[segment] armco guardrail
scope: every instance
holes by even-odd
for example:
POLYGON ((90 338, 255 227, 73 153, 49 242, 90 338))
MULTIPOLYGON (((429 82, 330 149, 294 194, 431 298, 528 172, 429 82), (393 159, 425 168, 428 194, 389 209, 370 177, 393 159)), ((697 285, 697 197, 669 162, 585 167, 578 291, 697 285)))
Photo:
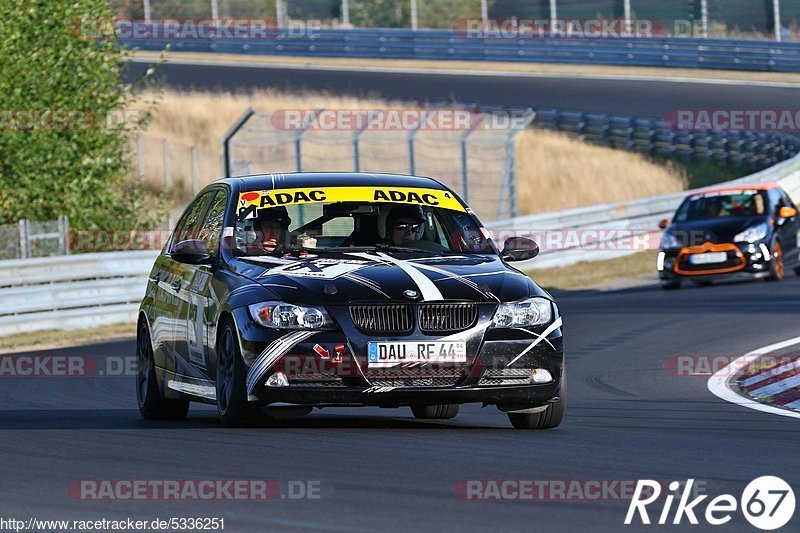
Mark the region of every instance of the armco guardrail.
POLYGON ((145 291, 148 274, 159 251, 134 251, 87 254, 18 260, 0 261, 0 335, 4 335, 49 329, 73 329, 110 324, 135 321, 137 309, 145 291))
MULTIPOLYGON (((546 38, 521 36, 517 38, 474 37, 464 31, 392 29, 315 29, 299 36, 287 30, 271 31, 263 38, 239 39, 199 39, 188 36, 168 39, 120 39, 120 43, 129 48, 160 51, 168 47, 174 51, 209 52, 264 55, 452 60, 562 63, 624 65, 790 72, 800 72, 800 43, 751 40, 672 38, 546 38)), ((151 35, 164 35, 163 30, 154 30, 151 35)))
MULTIPOLYGON (((659 221, 672 216, 682 200, 693 191, 684 191, 679 193, 625 202, 586 207, 556 212, 525 216, 485 224, 497 236, 534 234, 549 230, 592 230, 596 232, 603 230, 630 230, 642 234, 657 235, 661 233, 657 226, 659 221)), ((610 241, 604 243, 594 242, 589 246, 544 250, 536 259, 519 264, 524 269, 544 269, 565 266, 583 261, 594 261, 623 256, 641 251, 637 249, 626 250, 610 241)), ((755 174, 713 186, 774 182, 778 182, 796 202, 800 199, 800 155, 755 174)), ((630 239, 630 232, 622 238, 630 239)))

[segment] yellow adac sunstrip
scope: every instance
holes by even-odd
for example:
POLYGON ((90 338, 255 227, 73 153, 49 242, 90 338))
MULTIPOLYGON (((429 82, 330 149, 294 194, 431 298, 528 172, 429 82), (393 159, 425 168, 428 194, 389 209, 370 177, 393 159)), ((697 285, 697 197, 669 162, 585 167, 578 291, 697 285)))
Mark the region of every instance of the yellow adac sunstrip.
POLYGON ((242 218, 256 215, 254 210, 273 207, 317 203, 329 203, 346 201, 398 203, 443 208, 465 212, 465 208, 450 192, 437 189, 401 187, 382 187, 347 186, 343 187, 309 187, 289 189, 280 189, 244 192, 239 195, 238 211, 242 218))

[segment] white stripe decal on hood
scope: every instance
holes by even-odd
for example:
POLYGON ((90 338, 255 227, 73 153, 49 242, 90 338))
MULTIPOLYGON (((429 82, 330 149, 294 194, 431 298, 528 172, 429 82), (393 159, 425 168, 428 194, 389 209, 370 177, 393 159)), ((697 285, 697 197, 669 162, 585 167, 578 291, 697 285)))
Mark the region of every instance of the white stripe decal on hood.
POLYGON ((348 255, 366 258, 374 261, 377 257, 385 262, 399 267, 408 275, 417 286, 420 291, 423 301, 443 301, 444 297, 434 283, 414 265, 407 261, 400 260, 382 252, 378 252, 374 255, 367 253, 352 253, 348 255))
POLYGON ((377 255, 385 261, 396 265, 402 269, 413 280, 420 290, 423 301, 429 301, 444 300, 444 297, 434 283, 414 265, 406 261, 400 260, 379 251, 377 255))

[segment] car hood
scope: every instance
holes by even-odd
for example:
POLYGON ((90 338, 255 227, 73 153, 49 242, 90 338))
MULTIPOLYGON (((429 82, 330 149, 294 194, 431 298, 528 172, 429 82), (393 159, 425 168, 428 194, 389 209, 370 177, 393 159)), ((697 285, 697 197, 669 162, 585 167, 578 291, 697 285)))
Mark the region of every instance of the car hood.
POLYGON ((768 216, 749 216, 745 217, 737 217, 710 219, 690 222, 674 223, 666 231, 680 235, 682 239, 688 239, 688 245, 698 245, 708 241, 715 244, 722 243, 732 243, 735 235, 757 224, 770 222, 768 216))
POLYGON ((337 254, 327 253, 309 257, 292 259, 264 258, 241 260, 241 273, 268 289, 284 302, 334 305, 352 302, 425 301, 450 300, 484 302, 513 301, 532 296, 550 297, 528 277, 507 265, 494 255, 462 255, 434 256, 409 253, 365 252, 352 252, 337 254))

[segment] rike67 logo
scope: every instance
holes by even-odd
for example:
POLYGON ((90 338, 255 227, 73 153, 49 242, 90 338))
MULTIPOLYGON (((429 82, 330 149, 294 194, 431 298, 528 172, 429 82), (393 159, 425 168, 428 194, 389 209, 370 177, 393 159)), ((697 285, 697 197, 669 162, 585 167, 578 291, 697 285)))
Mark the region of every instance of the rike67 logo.
MULTIPOLYGON (((676 525, 680 524, 684 518, 692 525, 699 524, 698 515, 711 525, 722 525, 730 522, 738 508, 751 525, 762 530, 775 530, 787 524, 794 514, 795 506, 795 497, 791 486, 782 479, 774 476, 763 476, 753 480, 747 485, 738 501, 733 495, 723 494, 715 497, 706 503, 704 513, 701 505, 709 495, 699 495, 690 500, 695 479, 688 479, 684 484, 674 480, 668 486, 669 491, 664 498, 656 523, 662 525, 669 523, 676 525), (677 498, 678 502, 673 512, 673 503, 677 498)), ((654 480, 639 480, 636 487, 624 521, 627 526, 634 523, 637 515, 642 524, 651 525, 651 518, 648 512, 648 506, 660 500, 662 493, 662 484, 654 480)))

